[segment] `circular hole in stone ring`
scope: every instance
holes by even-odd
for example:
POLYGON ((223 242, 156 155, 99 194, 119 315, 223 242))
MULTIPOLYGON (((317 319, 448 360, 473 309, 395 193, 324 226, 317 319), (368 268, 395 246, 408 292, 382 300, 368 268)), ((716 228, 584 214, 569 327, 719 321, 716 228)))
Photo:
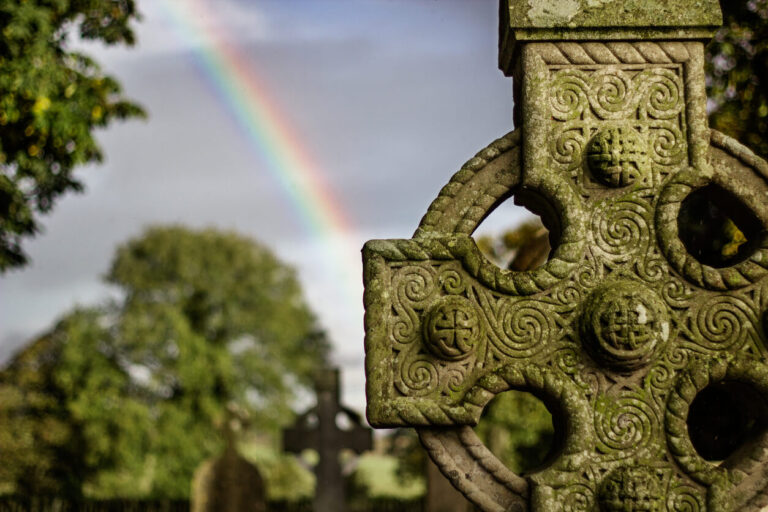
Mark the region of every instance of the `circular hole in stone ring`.
POLYGON ((701 263, 717 268, 729 267, 746 260, 758 250, 765 233, 763 226, 753 211, 734 195, 715 184, 710 184, 692 191, 681 203, 677 220, 678 234, 688 253, 701 263))
POLYGON ((581 388, 559 372, 535 364, 505 365, 482 377, 465 396, 465 406, 478 417, 493 398, 512 390, 526 395, 539 411, 544 408, 549 412, 541 414, 542 429, 551 433, 544 433, 536 467, 515 467, 519 470, 530 471, 527 478, 523 478, 508 467, 484 444, 475 431, 469 426, 443 428, 418 428, 418 434, 430 457, 453 484, 482 510, 527 510, 531 495, 528 480, 534 478, 546 481, 556 480, 562 476, 562 464, 572 464, 563 460, 582 459, 595 443, 590 406, 581 388), (552 430, 546 428, 550 414, 552 430))
POLYGON ((764 276, 768 269, 768 164, 732 139, 712 129, 710 153, 710 169, 684 168, 666 180, 658 196, 655 214, 655 226, 659 247, 673 268, 693 284, 712 290, 731 290, 747 286, 764 276))
POLYGON ((736 453, 741 447, 751 444, 768 428, 768 402, 749 384, 736 381, 721 381, 709 385, 697 394, 690 406, 687 421, 689 435, 694 448, 701 457, 710 462, 720 464, 736 453))
POLYGON ((679 466, 696 481, 706 485, 727 481, 738 482, 743 476, 768 462, 768 382, 768 366, 758 361, 736 357, 696 361, 680 374, 669 394, 665 416, 665 426, 668 446, 679 466))
POLYGON ((505 465, 517 474, 526 474, 548 466, 558 455, 562 448, 563 414, 558 404, 541 398, 534 393, 518 390, 509 390, 495 396, 486 406, 475 430, 488 449, 505 465))

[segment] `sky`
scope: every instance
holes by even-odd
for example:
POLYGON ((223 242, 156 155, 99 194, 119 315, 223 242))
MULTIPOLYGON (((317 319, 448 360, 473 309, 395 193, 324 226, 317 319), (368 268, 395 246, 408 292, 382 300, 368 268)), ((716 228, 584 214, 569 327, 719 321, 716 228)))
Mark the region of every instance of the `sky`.
MULTIPOLYGON (((364 409, 362 270, 359 250, 368 238, 409 238, 434 197, 461 165, 486 145, 512 129, 512 82, 497 69, 498 0, 137 0, 143 19, 136 27, 138 44, 131 49, 82 46, 123 84, 126 94, 148 110, 149 119, 116 124, 97 134, 107 159, 102 165, 80 168, 76 174, 85 184, 85 193, 66 195, 44 219, 42 233, 25 245, 33 263, 0 277, 0 361, 4 361, 29 340, 47 329, 76 305, 94 305, 117 293, 101 282, 117 245, 141 234, 147 226, 172 223, 234 230, 263 242, 298 272, 306 297, 333 342, 333 361, 343 369, 344 401, 358 410, 364 409), (213 41, 237 57, 240 74, 258 84, 258 97, 291 138, 276 162, 271 146, 249 122, 253 117, 227 93, 227 84, 237 86, 237 69, 216 66, 217 50, 213 41)), ((505 202, 477 231, 492 233, 520 222, 525 212, 505 202)))

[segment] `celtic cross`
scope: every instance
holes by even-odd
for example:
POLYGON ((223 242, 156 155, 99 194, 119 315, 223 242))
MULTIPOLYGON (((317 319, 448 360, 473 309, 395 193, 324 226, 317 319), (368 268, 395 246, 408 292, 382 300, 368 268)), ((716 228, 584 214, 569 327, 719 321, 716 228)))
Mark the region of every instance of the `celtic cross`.
POLYGON ((363 249, 368 419, 374 427, 415 426, 431 457, 456 487, 483 511, 757 511, 768 504, 768 368, 763 316, 768 309, 768 164, 736 141, 707 127, 703 45, 722 22, 718 0, 501 0, 500 68, 514 78, 515 118, 518 129, 488 145, 455 174, 430 206, 411 240, 370 240, 363 249), (557 439, 547 466, 524 476, 514 474, 483 446, 471 428, 494 395, 512 389, 528 391, 542 399, 552 413, 557 439), (495 207, 511 197, 540 216, 550 231, 553 250, 544 266, 523 272, 499 268, 481 253, 470 234, 495 207), (703 219, 694 206, 702 204, 722 212, 718 222, 703 219), (716 242, 718 225, 732 235, 713 252, 706 245, 716 242))
POLYGON ((286 452, 299 453, 308 449, 317 450, 320 460, 315 468, 316 482, 315 497, 313 506, 315 511, 327 511, 344 512, 346 508, 344 477, 339 459, 340 450, 347 449, 359 454, 372 448, 372 430, 362 424, 362 419, 359 414, 343 406, 340 401, 340 379, 339 370, 335 368, 324 368, 315 375, 315 388, 317 395, 317 404, 298 417, 294 425, 283 432, 283 446, 286 452), (347 420, 347 425, 342 429, 338 423, 342 418, 347 420))

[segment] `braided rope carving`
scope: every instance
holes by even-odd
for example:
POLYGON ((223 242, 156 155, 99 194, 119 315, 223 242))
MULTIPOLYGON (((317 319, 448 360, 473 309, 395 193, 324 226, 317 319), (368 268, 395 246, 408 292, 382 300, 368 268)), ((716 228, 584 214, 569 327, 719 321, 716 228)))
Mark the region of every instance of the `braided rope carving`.
MULTIPOLYGON (((528 487, 526 481, 508 469, 484 446, 471 428, 464 426, 443 429, 425 428, 418 429, 419 436, 433 461, 461 492, 485 511, 523 510, 509 507, 489 498, 493 493, 483 492, 464 472, 459 470, 456 460, 468 457, 485 471, 472 476, 482 486, 488 487, 489 478, 506 489, 511 495, 519 497, 519 504, 527 502, 528 487), (457 456, 456 446, 461 450, 457 456)), ((483 377, 466 395, 463 406, 476 422, 485 405, 497 394, 512 389, 522 389, 547 395, 562 405, 568 428, 568 439, 564 444, 573 454, 586 448, 593 437, 587 402, 573 383, 549 369, 530 364, 519 366, 509 365, 483 377)), ((420 402, 411 401, 407 407, 412 410, 405 412, 410 422, 418 416, 427 419, 436 412, 430 407, 419 409, 420 402)))
POLYGON ((514 271, 502 269, 488 260, 480 251, 473 239, 466 234, 405 240, 375 240, 367 243, 365 249, 382 256, 389 261, 460 260, 467 271, 482 284, 492 290, 511 295, 530 295, 552 287, 570 274, 578 264, 582 255, 583 241, 564 243, 559 246, 560 251, 543 267, 530 271, 514 271))
POLYGON ((421 238, 435 232, 471 234, 486 214, 489 208, 510 192, 511 188, 518 184, 520 176, 519 154, 521 131, 515 130, 494 141, 468 161, 451 178, 448 184, 443 187, 436 198, 430 205, 414 235, 414 238, 421 238), (458 200, 482 171, 490 164, 505 156, 510 156, 510 160, 504 172, 497 173, 498 180, 494 180, 489 186, 481 188, 473 202, 458 200), (453 218, 447 218, 450 206, 463 213, 453 218))
POLYGON ((493 493, 487 492, 486 488, 491 486, 487 480, 487 474, 479 473, 470 479, 468 474, 463 471, 462 459, 466 457, 470 458, 484 469, 488 471, 482 462, 490 458, 496 459, 489 451, 490 457, 478 457, 473 453, 469 453, 464 444, 466 436, 476 436, 469 427, 460 427, 455 429, 445 430, 423 429, 418 430, 420 440, 432 460, 457 489, 468 499, 483 510, 489 512, 521 512, 526 509, 527 482, 521 478, 513 474, 516 483, 519 490, 510 489, 506 484, 502 489, 510 491, 503 496, 498 496, 499 492, 493 493))
POLYGON ((642 41, 640 42, 568 42, 542 43, 537 45, 537 51, 547 65, 560 65, 621 64, 670 63, 676 63, 687 61, 690 57, 687 43, 681 42, 658 42, 642 41))

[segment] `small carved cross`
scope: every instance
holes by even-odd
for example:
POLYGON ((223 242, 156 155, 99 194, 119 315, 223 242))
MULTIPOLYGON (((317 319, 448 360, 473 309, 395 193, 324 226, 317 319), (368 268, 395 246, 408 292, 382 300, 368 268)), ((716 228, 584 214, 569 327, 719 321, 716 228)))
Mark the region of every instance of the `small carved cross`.
POLYGON ((342 512, 346 509, 343 477, 339 457, 340 450, 348 449, 359 454, 372 448, 372 430, 362 425, 361 416, 340 404, 339 369, 324 369, 317 373, 315 385, 317 396, 317 404, 299 417, 294 426, 284 431, 283 440, 285 452, 298 453, 308 449, 316 450, 319 455, 319 461, 315 469, 316 481, 315 511, 338 511, 342 512), (338 424, 342 416, 347 422, 347 429, 342 429, 338 424))
POLYGON ((501 0, 500 68, 514 79, 516 130, 492 143, 464 165, 434 199, 411 240, 372 240, 363 248, 368 420, 375 427, 415 426, 431 457, 456 487, 484 511, 757 511, 768 504, 768 353, 764 326, 768 297, 768 164, 736 141, 707 127, 703 46, 722 22, 718 0, 501 0), (497 394, 512 389, 526 390, 541 398, 553 414, 557 439, 550 464, 524 478, 511 472, 484 447, 472 430, 486 404, 497 394), (482 254, 470 235, 484 218, 509 197, 541 216, 550 233, 553 251, 543 266, 522 272, 499 268, 482 254), (720 260, 699 255, 682 214, 704 192, 737 221, 755 227, 735 258, 720 260), (717 431, 729 406, 749 419, 727 431, 717 431), (709 456, 707 445, 726 437, 741 449, 709 456))

